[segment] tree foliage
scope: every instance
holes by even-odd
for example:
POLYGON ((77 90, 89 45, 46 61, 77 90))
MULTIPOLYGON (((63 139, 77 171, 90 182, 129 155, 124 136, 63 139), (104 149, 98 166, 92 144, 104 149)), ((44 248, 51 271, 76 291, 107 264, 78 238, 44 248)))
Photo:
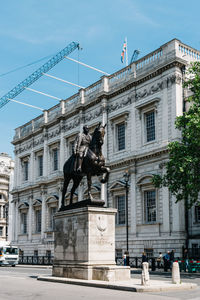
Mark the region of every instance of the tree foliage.
POLYGON ((165 166, 166 168, 166 173, 162 176, 158 175, 154 175, 153 182, 156 187, 167 186, 169 189, 176 197, 176 202, 183 200, 189 209, 191 207, 198 202, 198 197, 200 190, 200 63, 195 61, 188 70, 187 79, 184 83, 184 87, 189 89, 192 93, 190 97, 187 100, 190 104, 188 111, 184 112, 182 116, 177 117, 175 123, 175 127, 181 131, 181 140, 172 142, 168 144, 169 155, 169 159, 165 166))

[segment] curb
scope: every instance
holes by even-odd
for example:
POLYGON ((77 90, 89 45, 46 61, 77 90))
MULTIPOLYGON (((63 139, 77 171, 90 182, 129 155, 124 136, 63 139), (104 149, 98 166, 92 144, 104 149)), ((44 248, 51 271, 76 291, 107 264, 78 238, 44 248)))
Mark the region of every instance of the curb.
POLYGON ((37 280, 42 281, 57 283, 68 284, 84 286, 110 289, 127 291, 134 292, 156 292, 174 290, 178 291, 179 290, 188 290, 192 289, 197 288, 197 284, 191 283, 182 283, 178 285, 170 283, 163 282, 159 285, 145 286, 141 286, 141 285, 137 283, 134 284, 134 280, 132 280, 124 282, 108 282, 93 280, 86 280, 74 279, 59 277, 51 277, 41 276, 37 278, 37 280))
POLYGON ((50 265, 47 266, 43 265, 27 265, 23 264, 25 265, 21 264, 16 265, 17 268, 29 268, 44 269, 52 269, 52 266, 50 265))

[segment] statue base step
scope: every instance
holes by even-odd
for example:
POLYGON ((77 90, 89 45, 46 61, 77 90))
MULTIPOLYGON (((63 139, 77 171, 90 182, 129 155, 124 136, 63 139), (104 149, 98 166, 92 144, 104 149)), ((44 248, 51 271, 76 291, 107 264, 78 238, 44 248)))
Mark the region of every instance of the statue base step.
POLYGON ((61 211, 62 211, 74 209, 83 207, 92 206, 96 206, 103 207, 105 205, 105 201, 101 200, 91 199, 93 200, 89 199, 87 199, 82 201, 81 201, 67 205, 68 206, 63 206, 58 210, 61 211))
POLYGON ((53 269, 52 275, 56 277, 61 277, 77 279, 90 280, 112 281, 123 281, 130 280, 130 267, 125 267, 113 265, 114 266, 108 266, 102 265, 94 266, 96 265, 87 266, 82 264, 66 265, 58 265, 54 264, 53 269))

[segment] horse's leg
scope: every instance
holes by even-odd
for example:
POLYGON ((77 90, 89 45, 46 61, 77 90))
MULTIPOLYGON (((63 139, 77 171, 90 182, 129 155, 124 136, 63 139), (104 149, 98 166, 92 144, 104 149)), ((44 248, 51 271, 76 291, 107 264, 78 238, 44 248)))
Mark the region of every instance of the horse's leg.
POLYGON ((64 177, 64 181, 63 185, 62 196, 61 207, 62 207, 66 206, 64 205, 65 203, 64 202, 67 189, 69 182, 71 178, 69 177, 64 177))
POLYGON ((93 200, 93 198, 91 194, 91 186, 92 184, 91 173, 88 173, 87 176, 88 192, 88 196, 90 200, 93 200))
POLYGON ((101 180, 101 183, 106 183, 108 180, 109 175, 110 171, 111 170, 107 167, 102 167, 103 176, 101 180))
POLYGON ((73 202, 73 195, 75 191, 79 185, 82 179, 82 177, 78 176, 80 177, 75 177, 75 179, 73 179, 73 184, 70 195, 70 204, 74 203, 73 202))

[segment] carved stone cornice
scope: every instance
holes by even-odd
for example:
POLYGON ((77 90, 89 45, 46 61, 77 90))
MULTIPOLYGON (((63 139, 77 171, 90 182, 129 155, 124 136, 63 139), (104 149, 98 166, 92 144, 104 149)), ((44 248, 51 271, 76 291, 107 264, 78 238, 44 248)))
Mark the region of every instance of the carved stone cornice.
POLYGON ((100 107, 98 108, 94 111, 87 113, 84 118, 84 121, 87 122, 91 120, 95 119, 102 115, 103 111, 102 107, 100 107))
POLYGON ((108 106, 108 113, 110 113, 114 111, 124 107, 131 104, 132 102, 133 97, 128 96, 127 98, 123 99, 120 101, 116 101, 115 103, 108 106))

